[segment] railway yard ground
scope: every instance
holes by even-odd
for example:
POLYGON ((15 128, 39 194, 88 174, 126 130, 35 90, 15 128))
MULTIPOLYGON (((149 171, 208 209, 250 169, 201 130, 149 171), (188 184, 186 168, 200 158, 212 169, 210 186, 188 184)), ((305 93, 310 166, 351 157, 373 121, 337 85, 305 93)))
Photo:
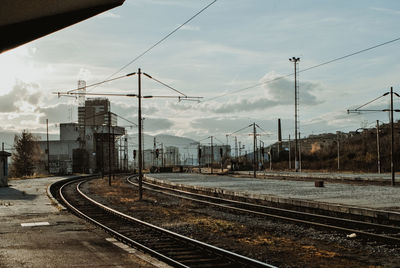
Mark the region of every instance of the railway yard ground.
POLYGON ((103 231, 66 211, 58 209, 47 195, 47 186, 52 183, 65 178, 57 177, 34 179, 9 181, 10 187, 0 188, 0 267, 106 267, 167 267, 166 265, 140 252, 133 250, 126 250, 103 231))
MULTIPOLYGON (((150 191, 145 189, 142 202, 138 200, 138 192, 136 186, 127 183, 124 177, 116 177, 110 188, 107 179, 95 179, 83 185, 84 191, 98 201, 132 216, 164 228, 231 251, 281 267, 400 267, 400 246, 348 237, 346 233, 331 231, 269 219, 263 217, 234 212, 150 191)), ((109 237, 105 232, 66 212, 58 210, 46 195, 46 186, 60 178, 11 181, 9 188, 0 188, 0 215, 2 219, 0 235, 0 267, 46 267, 90 266, 95 267, 117 265, 124 267, 159 267, 161 264, 147 256, 137 252, 130 254, 105 239, 109 237), (49 222, 49 225, 22 227, 20 223, 32 223, 49 222), (85 263, 79 264, 77 256, 82 256, 85 263), (68 253, 73 254, 74 258, 68 257, 68 253)), ((326 182, 324 187, 314 187, 314 181, 239 178, 235 177, 177 173, 175 174, 150 174, 146 180, 156 180, 176 187, 180 185, 200 191, 221 192, 249 198, 262 198, 287 204, 316 207, 316 203, 328 210, 359 214, 365 213, 373 217, 397 217, 400 211, 400 187, 369 185, 360 185, 358 179, 356 184, 326 182)))

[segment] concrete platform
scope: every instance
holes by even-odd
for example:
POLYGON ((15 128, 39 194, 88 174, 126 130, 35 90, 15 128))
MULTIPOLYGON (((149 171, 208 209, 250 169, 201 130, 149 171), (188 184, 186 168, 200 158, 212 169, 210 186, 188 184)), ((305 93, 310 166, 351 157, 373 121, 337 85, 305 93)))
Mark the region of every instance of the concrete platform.
POLYGON ((197 190, 231 195, 256 199, 283 204, 292 205, 308 208, 316 208, 336 212, 380 218, 400 221, 400 187, 368 185, 357 185, 325 182, 325 187, 315 187, 314 181, 299 181, 268 179, 241 178, 228 176, 208 175, 184 173, 162 174, 150 174, 145 176, 150 179, 153 178, 161 182, 183 187, 190 187, 197 190))
MULTIPOLYGON (((326 180, 348 181, 369 182, 384 182, 391 183, 391 173, 357 173, 329 172, 316 172, 304 171, 300 172, 288 171, 272 171, 267 170, 263 171, 257 171, 257 176, 264 177, 289 178, 313 179, 326 180)), ((253 171, 236 171, 235 174, 244 175, 251 177, 253 176, 253 171)), ((400 175, 395 173, 395 182, 400 183, 400 175)))
POLYGON ((54 182, 64 178, 59 177, 9 181, 9 187, 0 188, 0 267, 169 267, 147 255, 127 247, 111 238, 102 230, 73 215, 66 211, 59 211, 47 196, 46 191, 47 186, 54 182))

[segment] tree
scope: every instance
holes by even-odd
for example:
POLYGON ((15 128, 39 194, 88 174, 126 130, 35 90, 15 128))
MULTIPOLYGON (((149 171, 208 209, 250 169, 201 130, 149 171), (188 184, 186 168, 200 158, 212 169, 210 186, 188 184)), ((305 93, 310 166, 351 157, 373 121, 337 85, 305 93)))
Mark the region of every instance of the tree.
POLYGON ((12 164, 10 170, 11 175, 17 177, 33 175, 35 169, 35 165, 38 161, 38 157, 39 147, 37 141, 38 139, 32 134, 25 130, 19 135, 15 135, 14 140, 14 146, 15 150, 12 156, 12 164))

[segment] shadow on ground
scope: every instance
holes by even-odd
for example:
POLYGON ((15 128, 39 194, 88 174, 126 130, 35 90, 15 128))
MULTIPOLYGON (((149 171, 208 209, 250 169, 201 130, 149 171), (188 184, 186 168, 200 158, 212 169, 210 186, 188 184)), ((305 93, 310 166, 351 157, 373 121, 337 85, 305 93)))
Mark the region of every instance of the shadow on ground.
POLYGON ((37 195, 32 194, 28 194, 24 191, 22 191, 15 189, 11 187, 4 187, 0 188, 0 200, 33 200, 37 198, 37 195))

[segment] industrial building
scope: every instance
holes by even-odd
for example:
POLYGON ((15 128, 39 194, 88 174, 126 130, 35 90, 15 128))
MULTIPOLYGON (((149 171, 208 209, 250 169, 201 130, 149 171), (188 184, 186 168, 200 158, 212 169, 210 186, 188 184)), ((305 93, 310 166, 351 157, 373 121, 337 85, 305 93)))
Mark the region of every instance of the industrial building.
POLYGON ((231 155, 231 146, 229 145, 217 145, 211 146, 205 145, 201 145, 199 148, 199 165, 208 165, 212 163, 221 163, 221 161, 230 157, 231 155))
MULTIPOLYGON (((104 98, 85 99, 84 106, 78 107, 78 123, 64 123, 60 124, 60 140, 54 141, 40 141, 39 144, 41 152, 40 157, 41 168, 46 168, 51 174, 66 174, 74 172, 88 173, 99 172, 107 172, 110 170, 116 170, 120 167, 119 152, 119 147, 116 142, 121 136, 125 135, 125 129, 117 125, 117 116, 110 111, 110 103, 108 99, 104 98)), ((126 159, 126 152, 123 157, 126 159)))
MULTIPOLYGON (((147 169, 151 168, 152 166, 159 167, 170 167, 179 166, 181 163, 180 159, 179 148, 174 146, 167 146, 162 149, 155 150, 153 149, 147 149, 143 151, 143 166, 146 170, 147 169)), ((138 168, 138 158, 137 156, 134 160, 134 167, 138 168)))

